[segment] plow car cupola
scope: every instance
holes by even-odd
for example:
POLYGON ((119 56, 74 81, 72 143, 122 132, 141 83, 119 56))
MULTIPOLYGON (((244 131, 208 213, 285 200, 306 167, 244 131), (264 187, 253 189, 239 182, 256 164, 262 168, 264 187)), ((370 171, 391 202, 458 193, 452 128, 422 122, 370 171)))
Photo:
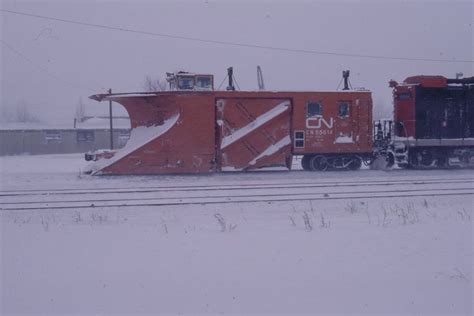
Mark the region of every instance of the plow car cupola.
POLYGON ((169 84, 169 89, 172 91, 210 91, 214 90, 213 75, 205 74, 195 74, 181 71, 176 73, 167 73, 167 79, 166 79, 169 84))

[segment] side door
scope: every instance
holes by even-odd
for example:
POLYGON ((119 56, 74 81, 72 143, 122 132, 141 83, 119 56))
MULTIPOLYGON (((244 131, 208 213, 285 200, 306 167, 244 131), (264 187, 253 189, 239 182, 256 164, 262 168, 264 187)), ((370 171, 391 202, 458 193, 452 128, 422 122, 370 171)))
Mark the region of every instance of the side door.
POLYGON ((216 157, 217 169, 223 171, 240 171, 273 167, 283 167, 289 169, 291 165, 291 149, 290 126, 291 103, 290 99, 274 98, 218 98, 216 102, 216 157))
POLYGON ((372 106, 371 99, 367 98, 356 99, 357 114, 358 112, 357 118, 354 118, 354 124, 357 125, 357 134, 355 138, 355 143, 357 143, 360 150, 365 151, 371 151, 373 134, 372 127, 372 106))
POLYGON ((358 114, 357 108, 355 112, 352 105, 352 101, 348 100, 349 101, 337 101, 337 113, 335 125, 335 144, 354 144, 356 140, 356 136, 357 130, 354 129, 354 119, 356 119, 359 113, 358 114))

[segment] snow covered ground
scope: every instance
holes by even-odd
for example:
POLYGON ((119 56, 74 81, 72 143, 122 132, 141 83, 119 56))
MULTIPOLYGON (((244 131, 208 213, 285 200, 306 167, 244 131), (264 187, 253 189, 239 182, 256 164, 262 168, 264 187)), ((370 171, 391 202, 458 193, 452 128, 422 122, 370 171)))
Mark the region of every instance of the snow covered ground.
POLYGON ((80 174, 86 164, 80 155, 66 155, 0 157, 1 255, 1 315, 32 314, 56 315, 111 314, 135 315, 140 314, 258 314, 409 315, 471 315, 473 310, 473 234, 474 170, 407 171, 403 170, 311 173, 305 171, 236 173, 195 176, 92 177, 80 174), (105 206, 108 198, 126 200, 193 201, 196 196, 201 199, 227 198, 229 203, 196 203, 144 206, 105 206), (284 201, 266 201, 271 194, 284 196, 286 191, 302 198, 284 201), (54 208, 62 203, 70 203, 78 208, 54 208), (263 197, 261 202, 249 202, 248 198, 263 197), (386 197, 391 189, 398 197, 386 197), (243 199, 242 203, 232 203, 235 198, 243 199))

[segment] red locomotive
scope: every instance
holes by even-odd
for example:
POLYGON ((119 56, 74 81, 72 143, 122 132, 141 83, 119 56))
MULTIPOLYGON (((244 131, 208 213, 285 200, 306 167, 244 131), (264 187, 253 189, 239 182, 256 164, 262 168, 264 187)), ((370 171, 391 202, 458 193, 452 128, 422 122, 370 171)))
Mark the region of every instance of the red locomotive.
MULTIPOLYGON (((293 156, 302 156, 302 166, 304 170, 359 169, 363 163, 370 164, 379 154, 402 166, 428 165, 427 151, 437 147, 431 143, 421 150, 417 137, 426 130, 421 127, 421 114, 415 114, 429 106, 425 98, 431 93, 423 76, 408 78, 404 85, 394 85, 395 107, 395 134, 392 138, 391 123, 372 123, 372 103, 371 92, 367 90, 349 90, 347 84, 348 72, 344 72, 345 86, 344 91, 326 92, 302 92, 234 91, 231 69, 229 69, 229 85, 226 91, 215 91, 212 75, 192 74, 182 72, 168 75, 171 91, 163 92, 94 95, 90 97, 98 101, 109 100, 117 102, 124 106, 130 117, 132 129, 130 139, 126 146, 108 158, 98 159, 90 171, 96 174, 147 174, 206 173, 218 171, 242 171, 276 167, 290 169, 293 156)), ((462 161, 469 161, 474 156, 472 147, 473 109, 472 79, 455 83, 462 93, 452 92, 450 82, 442 77, 428 77, 440 89, 451 93, 440 92, 448 101, 454 94, 457 99, 453 104, 464 104, 461 111, 463 131, 459 142, 451 141, 447 156, 443 156, 446 161, 459 153, 462 161)), ((454 127, 450 112, 446 116, 446 126, 454 127)), ((441 160, 439 151, 430 151, 439 165, 441 160)), ((439 146, 448 145, 443 140, 439 146)), ((454 136, 452 131, 445 135, 454 136)))
POLYGON ((474 157, 474 77, 462 79, 450 79, 440 76, 416 76, 407 78, 400 86, 392 80, 390 84, 394 89, 393 93, 394 101, 394 137, 392 145, 392 149, 394 160, 400 167, 408 168, 429 167, 470 166, 474 157))

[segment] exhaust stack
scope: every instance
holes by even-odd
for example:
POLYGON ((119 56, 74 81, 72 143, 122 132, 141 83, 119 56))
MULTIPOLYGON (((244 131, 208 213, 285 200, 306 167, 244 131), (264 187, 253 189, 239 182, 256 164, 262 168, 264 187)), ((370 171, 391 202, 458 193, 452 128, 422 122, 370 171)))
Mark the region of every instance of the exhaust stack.
POLYGON ((228 91, 235 91, 235 88, 233 82, 233 67, 230 67, 227 69, 228 85, 226 89, 228 91))

